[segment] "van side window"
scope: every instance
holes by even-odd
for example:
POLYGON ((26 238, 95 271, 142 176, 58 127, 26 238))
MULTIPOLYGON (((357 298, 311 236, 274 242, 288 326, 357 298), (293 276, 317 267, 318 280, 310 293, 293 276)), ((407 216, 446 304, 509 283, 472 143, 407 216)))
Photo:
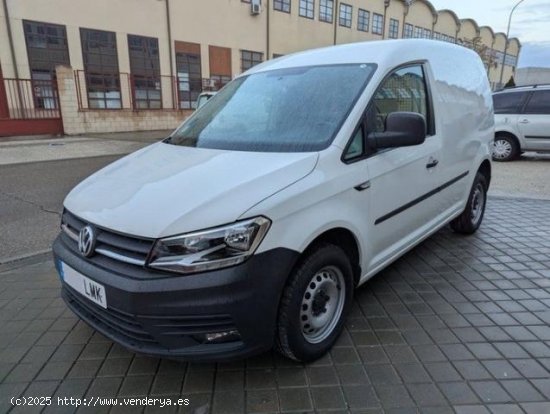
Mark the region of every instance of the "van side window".
POLYGON ((422 114, 426 119, 428 126, 430 125, 430 120, 428 100, 428 96, 423 69, 421 65, 415 65, 399 69, 390 75, 384 82, 379 89, 372 102, 371 110, 374 112, 374 119, 369 116, 369 131, 376 132, 383 132, 385 129, 385 122, 388 114, 395 112, 414 112, 422 114))
POLYGON ((356 132, 347 148, 346 152, 344 156, 344 160, 348 161, 363 155, 364 151, 364 139, 363 128, 361 125, 356 132))
POLYGON ((550 91, 544 90, 546 91, 535 91, 531 97, 526 107, 524 112, 527 114, 550 114, 550 91))

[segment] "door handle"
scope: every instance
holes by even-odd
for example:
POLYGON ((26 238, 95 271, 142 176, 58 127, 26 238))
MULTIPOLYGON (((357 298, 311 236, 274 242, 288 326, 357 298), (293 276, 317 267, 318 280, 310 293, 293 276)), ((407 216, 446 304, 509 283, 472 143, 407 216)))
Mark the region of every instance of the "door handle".
POLYGON ((430 159, 427 165, 426 163, 426 168, 429 169, 433 168, 437 166, 439 162, 437 159, 430 158, 430 159))
POLYGON ((519 123, 523 124, 527 124, 531 122, 527 119, 522 119, 524 120, 519 121, 519 123))

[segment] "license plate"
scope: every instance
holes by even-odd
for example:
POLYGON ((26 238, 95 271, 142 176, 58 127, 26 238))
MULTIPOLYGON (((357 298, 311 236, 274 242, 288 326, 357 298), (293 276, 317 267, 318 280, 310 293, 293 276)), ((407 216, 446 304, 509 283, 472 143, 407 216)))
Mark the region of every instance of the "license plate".
POLYGON ((61 263, 62 280, 75 290, 90 300, 104 308, 107 309, 107 300, 104 286, 86 277, 64 263, 61 263))

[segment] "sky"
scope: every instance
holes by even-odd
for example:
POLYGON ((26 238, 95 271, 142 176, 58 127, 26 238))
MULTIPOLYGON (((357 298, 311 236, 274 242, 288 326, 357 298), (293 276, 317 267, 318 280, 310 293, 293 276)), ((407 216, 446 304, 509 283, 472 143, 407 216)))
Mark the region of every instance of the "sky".
MULTIPOLYGON (((550 0, 526 0, 514 11, 510 32, 510 37, 516 37, 522 42, 522 47, 518 67, 534 66, 539 67, 550 67, 550 0)), ((506 32, 509 14, 513 7, 520 0, 430 0, 436 9, 452 9, 460 19, 473 18, 481 26, 491 26, 495 32, 506 32)))

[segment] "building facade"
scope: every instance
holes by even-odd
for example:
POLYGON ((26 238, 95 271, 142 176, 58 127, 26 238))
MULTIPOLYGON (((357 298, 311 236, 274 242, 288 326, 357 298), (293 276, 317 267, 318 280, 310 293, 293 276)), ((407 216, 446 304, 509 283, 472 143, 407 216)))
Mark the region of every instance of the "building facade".
POLYGON ((75 83, 78 111, 121 110, 147 111, 160 109, 191 110, 199 93, 205 89, 217 89, 245 70, 265 60, 305 49, 352 42, 400 38, 426 38, 461 44, 477 51, 483 59, 492 87, 497 88, 514 74, 521 45, 517 39, 507 39, 503 33, 494 33, 490 27, 479 27, 473 19, 461 19, 451 10, 437 10, 426 0, 174 0, 1 0, 4 6, 0 10, 0 77, 32 80, 32 89, 42 96, 33 98, 34 106, 55 107, 47 84, 56 78, 56 66, 69 65, 75 73, 75 83))

